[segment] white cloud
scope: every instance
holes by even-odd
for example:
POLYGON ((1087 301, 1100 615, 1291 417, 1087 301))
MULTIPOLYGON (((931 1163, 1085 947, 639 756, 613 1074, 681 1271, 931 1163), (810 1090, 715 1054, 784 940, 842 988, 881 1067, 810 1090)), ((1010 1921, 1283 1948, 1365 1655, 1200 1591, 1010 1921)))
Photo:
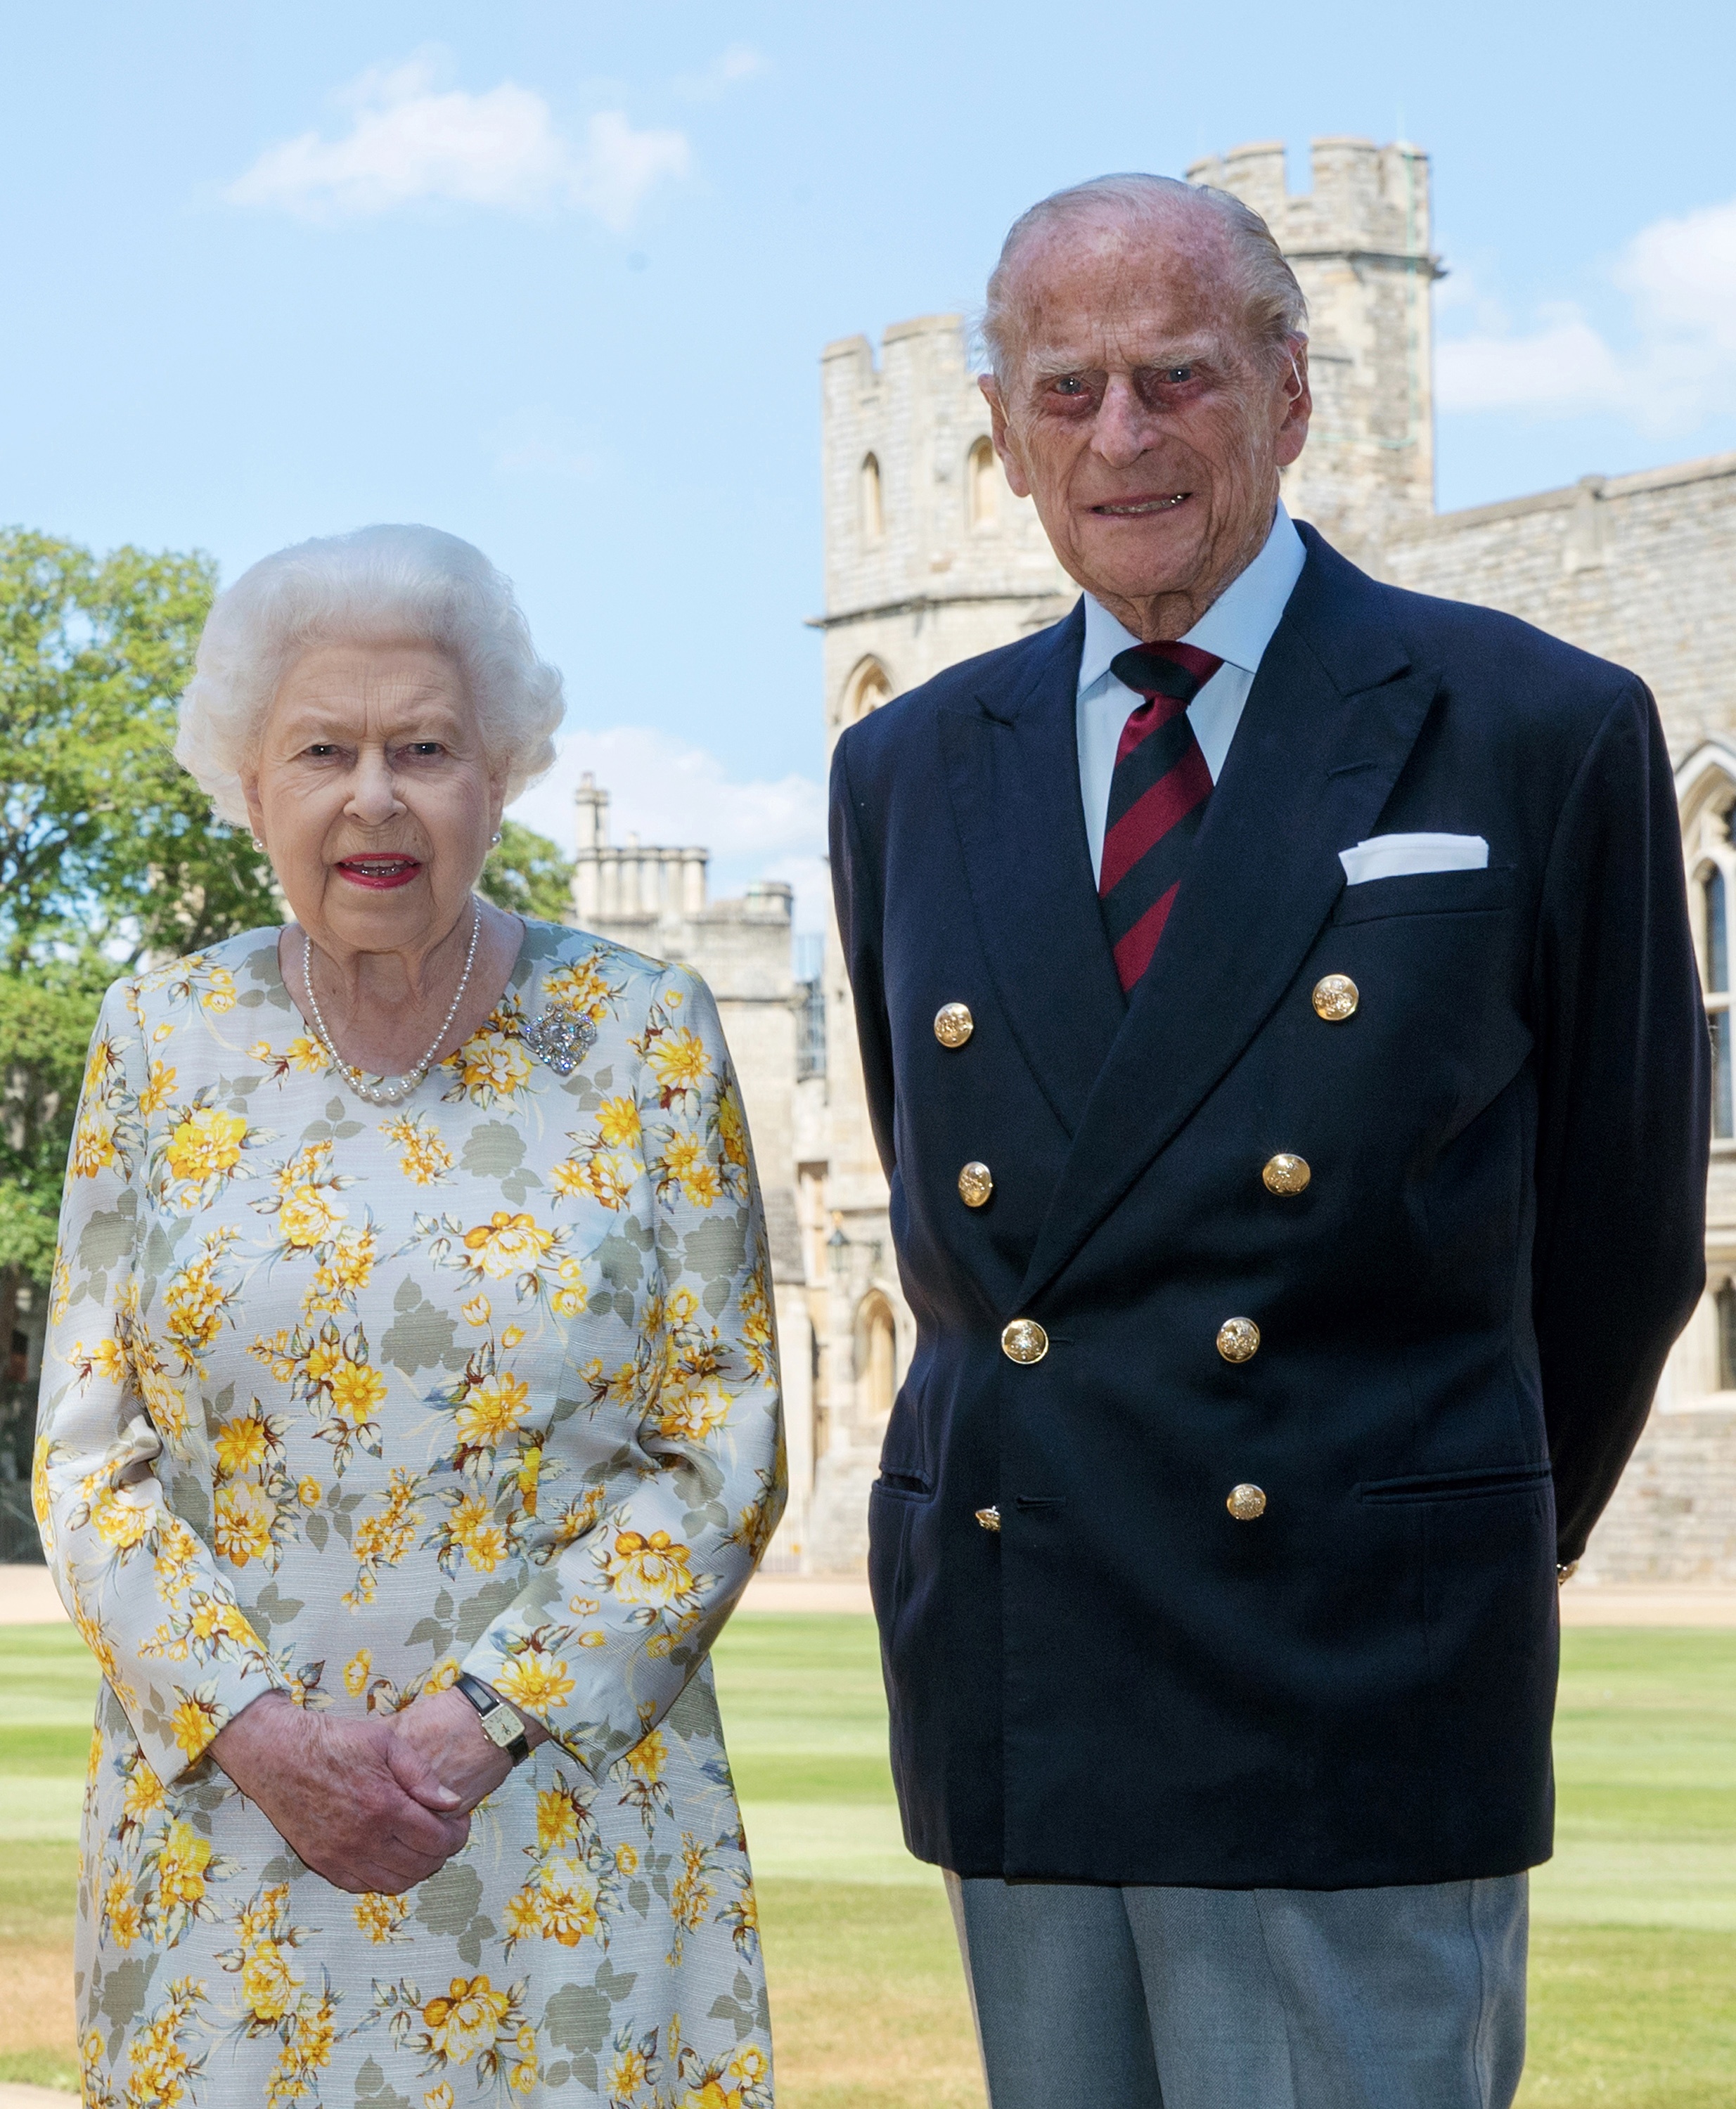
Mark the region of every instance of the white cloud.
POLYGON ((1574 306, 1544 309, 1530 331, 1514 333, 1499 314, 1480 311, 1476 332, 1442 341, 1437 353, 1437 395, 1441 408, 1453 412, 1520 409, 1550 415, 1601 411, 1623 417, 1647 432, 1681 431, 1728 406, 1736 386, 1736 200, 1653 224, 1636 234, 1613 262, 1610 279, 1629 307, 1628 349, 1618 348, 1574 306))
POLYGON ((226 192, 231 201, 318 219, 375 215, 410 204, 439 201, 525 212, 563 207, 589 211, 613 230, 625 229, 648 190, 661 178, 685 174, 690 155, 685 134, 671 130, 635 130, 619 110, 592 115, 582 145, 563 137, 543 97, 509 82, 481 93, 436 88, 434 61, 421 56, 397 68, 371 70, 335 98, 351 114, 350 130, 333 140, 311 131, 267 149, 226 192))
POLYGON ((820 782, 793 773, 778 779, 732 779, 727 764, 717 754, 643 725, 570 731, 557 740, 558 758, 549 774, 513 804, 512 816, 554 840, 570 855, 575 838, 573 795, 581 775, 589 772, 610 794, 610 839, 622 844, 631 833, 648 845, 703 847, 711 852, 713 895, 734 892, 754 877, 784 879, 796 887, 798 928, 823 928, 829 885, 825 865, 826 793, 820 782))
POLYGON ((715 102, 738 84, 766 71, 769 64, 765 56, 750 46, 736 45, 730 47, 700 73, 680 75, 673 84, 676 93, 690 102, 715 102))

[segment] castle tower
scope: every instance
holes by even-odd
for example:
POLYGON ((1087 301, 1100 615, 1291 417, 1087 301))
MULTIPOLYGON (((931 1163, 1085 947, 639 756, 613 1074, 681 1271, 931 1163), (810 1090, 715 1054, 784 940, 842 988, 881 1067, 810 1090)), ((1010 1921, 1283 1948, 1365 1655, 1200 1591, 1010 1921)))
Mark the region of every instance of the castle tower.
POLYGON ((1441 270, 1431 251, 1428 157, 1413 146, 1325 137, 1312 142, 1312 191, 1290 195, 1282 143, 1250 144, 1192 165, 1187 178, 1231 192, 1264 217, 1295 273, 1309 305, 1310 371, 1315 416, 1304 454, 1285 475, 1285 501, 1294 515, 1310 521, 1347 556, 1378 571, 1387 538, 1434 513, 1431 283, 1441 270))

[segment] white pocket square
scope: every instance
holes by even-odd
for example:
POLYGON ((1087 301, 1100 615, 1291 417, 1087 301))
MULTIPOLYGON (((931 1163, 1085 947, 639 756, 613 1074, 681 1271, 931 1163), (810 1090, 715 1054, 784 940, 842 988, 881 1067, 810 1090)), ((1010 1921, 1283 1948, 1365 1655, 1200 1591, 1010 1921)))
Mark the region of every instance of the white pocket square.
POLYGON ((1349 886, 1394 876, 1485 869, 1489 862, 1489 844, 1482 837, 1439 833, 1394 833, 1368 838, 1339 853, 1349 886))

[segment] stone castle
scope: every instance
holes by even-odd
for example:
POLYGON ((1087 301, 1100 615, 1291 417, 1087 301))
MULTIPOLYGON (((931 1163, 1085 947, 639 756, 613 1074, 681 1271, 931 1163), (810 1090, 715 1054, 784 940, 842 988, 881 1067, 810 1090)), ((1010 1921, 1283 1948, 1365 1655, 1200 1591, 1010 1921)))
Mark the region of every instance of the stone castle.
MULTIPOLYGON (((1736 1106, 1733 1106, 1729 919, 1736 884, 1736 454, 1444 514, 1434 511, 1431 286, 1441 270, 1431 247, 1428 159, 1416 147, 1335 137, 1313 142, 1311 190, 1290 193, 1282 144, 1250 145, 1194 165, 1189 178, 1235 192, 1267 219, 1308 296, 1315 418, 1306 452, 1286 477, 1286 504, 1377 576, 1418 590, 1503 608, 1640 672, 1656 693, 1672 752, 1716 1059, 1707 1297, 1670 1358, 1649 1427, 1585 1561, 1585 1580, 1736 1581, 1736 1106)), ((913 1345, 857 1065, 851 1005, 834 942, 799 980, 793 969, 789 889, 762 884, 737 901, 709 901, 704 850, 611 846, 603 791, 581 788, 575 920, 644 950, 688 960, 712 982, 741 1072, 770 1219, 790 1434, 792 1499, 772 1563, 821 1572, 858 1565, 881 1430, 913 1345)), ((995 457, 960 317, 938 314, 888 327, 876 355, 860 336, 830 345, 822 356, 825 526, 824 711, 828 748, 843 727, 949 664, 1056 621, 1075 599, 1028 503, 1012 497, 995 457)))

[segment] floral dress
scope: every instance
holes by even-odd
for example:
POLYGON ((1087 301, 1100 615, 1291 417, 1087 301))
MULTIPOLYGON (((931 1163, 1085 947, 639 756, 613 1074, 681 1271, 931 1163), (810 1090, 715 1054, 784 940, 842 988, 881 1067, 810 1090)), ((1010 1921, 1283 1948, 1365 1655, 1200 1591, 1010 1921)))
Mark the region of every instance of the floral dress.
POLYGON ((580 933, 531 924, 509 990, 486 1025, 396 1109, 373 1109, 348 1093, 292 1005, 266 930, 115 986, 94 1035, 69 1172, 34 1475, 38 1515, 58 1587, 103 1671, 84 1812, 76 1971, 85 2102, 93 2109, 310 2102, 336 2109, 442 2109, 468 2102, 605 2102, 613 2109, 770 2109, 770 2036, 754 1898, 707 1653, 775 1525, 784 1491, 775 1348, 764 1229, 739 1097, 709 992, 697 978, 580 933), (338 1715, 396 1710, 465 1669, 497 1688, 553 1734, 474 1814, 468 1846, 406 1895, 349 1894, 309 1871, 206 1753, 222 1724, 268 1688, 338 1715), (576 1023, 583 1058, 567 1076, 531 1055, 524 1033, 547 1016, 576 1023))

